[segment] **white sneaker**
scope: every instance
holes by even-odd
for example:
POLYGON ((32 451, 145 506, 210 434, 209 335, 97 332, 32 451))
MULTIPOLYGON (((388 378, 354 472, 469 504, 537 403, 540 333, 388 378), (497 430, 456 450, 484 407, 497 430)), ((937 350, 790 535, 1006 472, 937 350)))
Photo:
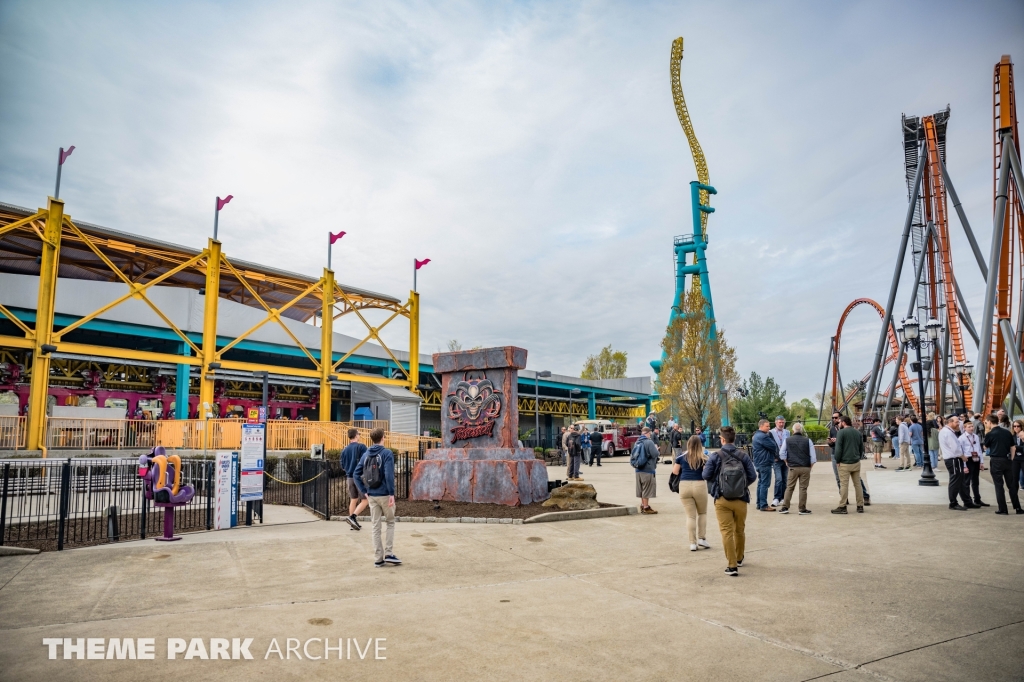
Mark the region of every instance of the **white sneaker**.
POLYGON ((690 547, 690 551, 697 551, 698 547, 698 545, 696 544, 691 544, 690 547))
POLYGON ((780 500, 776 499, 775 498, 772 502, 771 506, 778 507, 780 506, 781 502, 780 500))
POLYGON ((709 549, 711 548, 710 544, 704 539, 698 539, 697 544, 697 546, 702 548, 709 549))

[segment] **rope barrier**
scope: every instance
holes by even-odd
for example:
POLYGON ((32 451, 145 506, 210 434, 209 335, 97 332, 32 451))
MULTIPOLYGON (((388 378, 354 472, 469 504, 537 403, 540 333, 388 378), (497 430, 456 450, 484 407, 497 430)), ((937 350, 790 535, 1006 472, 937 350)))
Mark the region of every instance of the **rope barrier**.
POLYGON ((298 482, 284 481, 273 476, 265 471, 264 470, 264 474, 273 480, 283 484, 290 485, 301 485, 315 480, 325 473, 326 473, 326 468, 312 478, 305 481, 298 482))

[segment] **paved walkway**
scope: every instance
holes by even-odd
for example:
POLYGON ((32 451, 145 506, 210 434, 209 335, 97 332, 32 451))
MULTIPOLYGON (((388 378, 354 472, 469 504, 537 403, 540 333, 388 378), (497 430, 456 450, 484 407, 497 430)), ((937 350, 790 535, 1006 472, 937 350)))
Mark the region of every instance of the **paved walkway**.
MULTIPOLYGON (((738 578, 726 577, 716 521, 709 519, 710 550, 688 552, 682 506, 667 490, 668 467, 659 467, 659 514, 534 525, 398 524, 395 549, 404 566, 373 569, 369 528, 357 534, 338 522, 293 523, 190 535, 178 543, 137 542, 24 557, 0 557, 0 678, 15 680, 150 680, 177 677, 224 680, 388 679, 393 680, 831 680, 1021 680, 1024 676, 1024 516, 996 517, 991 510, 963 512, 945 510, 945 488, 918 488, 915 473, 869 472, 874 502, 865 515, 830 516, 837 497, 831 469, 819 466, 812 477, 809 516, 749 513, 747 562, 738 578), (48 660, 43 638, 155 638, 155 661, 65 660, 48 660), (251 639, 252 660, 167 660, 167 638, 202 638, 251 639), (298 660, 296 653, 322 654, 323 637, 333 649, 342 638, 344 660, 298 660), (370 638, 386 639, 380 661, 366 647, 370 638), (267 652, 275 638, 283 654, 293 638, 290 661, 267 652)), ((633 475, 622 457, 604 467, 582 470, 604 501, 633 503, 633 475)))

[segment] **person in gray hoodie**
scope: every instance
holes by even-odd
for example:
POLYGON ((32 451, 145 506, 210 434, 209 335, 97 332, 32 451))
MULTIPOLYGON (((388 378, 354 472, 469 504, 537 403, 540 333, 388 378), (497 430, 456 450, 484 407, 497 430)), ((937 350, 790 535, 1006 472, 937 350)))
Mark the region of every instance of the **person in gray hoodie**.
POLYGON ((372 537, 375 549, 375 566, 379 568, 387 564, 398 565, 402 563, 393 553, 393 548, 395 521, 395 465, 393 452, 381 444, 384 436, 384 429, 378 428, 370 432, 371 447, 362 456, 353 474, 358 490, 367 496, 371 513, 372 537), (379 463, 380 483, 374 487, 368 487, 364 477, 367 467, 379 463), (381 534, 382 518, 386 520, 386 543, 382 543, 381 534), (367 464, 373 458, 374 464, 367 464))
MULTIPOLYGON (((649 504, 650 499, 656 497, 656 468, 660 453, 656 443, 651 438, 651 430, 648 426, 644 426, 641 431, 641 435, 634 446, 634 450, 639 447, 642 461, 641 466, 634 466, 636 481, 636 496, 641 499, 641 506, 640 513, 645 514, 657 514, 657 511, 652 509, 649 504)), ((635 463, 631 454, 631 464, 635 463)))

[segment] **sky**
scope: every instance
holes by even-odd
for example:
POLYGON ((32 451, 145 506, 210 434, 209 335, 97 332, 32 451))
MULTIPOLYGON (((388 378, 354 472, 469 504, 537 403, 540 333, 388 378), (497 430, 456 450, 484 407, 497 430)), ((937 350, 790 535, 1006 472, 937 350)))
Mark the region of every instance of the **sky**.
MULTIPOLYGON (((0 0, 0 201, 35 209, 52 193, 58 147, 77 146, 64 169, 60 195, 73 218, 201 249, 211 235, 214 197, 233 194, 219 221, 226 255, 318 277, 325 265, 327 231, 348 232, 333 250, 338 281, 404 298, 412 285, 412 258, 432 259, 419 273, 422 352, 437 352, 455 338, 465 347, 515 345, 529 349, 529 367, 578 376, 586 356, 606 345, 629 352, 629 376, 651 375, 673 299, 672 237, 690 231, 689 182, 697 178, 687 142, 674 113, 669 77, 671 40, 684 36, 683 91, 718 194, 709 224, 708 264, 718 325, 737 351, 739 373, 773 376, 792 401, 821 391, 830 338, 847 303, 863 295, 885 303, 906 210, 900 115, 927 115, 951 106, 947 166, 985 254, 990 240, 992 205, 992 71, 1001 54, 1024 55, 1024 4, 1017 2, 303 2, 64 2, 0 0)), ((843 329, 841 370, 846 381, 866 374, 879 331, 879 316, 862 305, 843 329)), ((970 307, 979 310, 984 284, 956 222, 951 225, 955 269, 970 307)), ((407 349, 407 327, 395 327, 384 340, 407 349)), ((909 286, 903 285, 896 309, 905 308, 909 286)))

